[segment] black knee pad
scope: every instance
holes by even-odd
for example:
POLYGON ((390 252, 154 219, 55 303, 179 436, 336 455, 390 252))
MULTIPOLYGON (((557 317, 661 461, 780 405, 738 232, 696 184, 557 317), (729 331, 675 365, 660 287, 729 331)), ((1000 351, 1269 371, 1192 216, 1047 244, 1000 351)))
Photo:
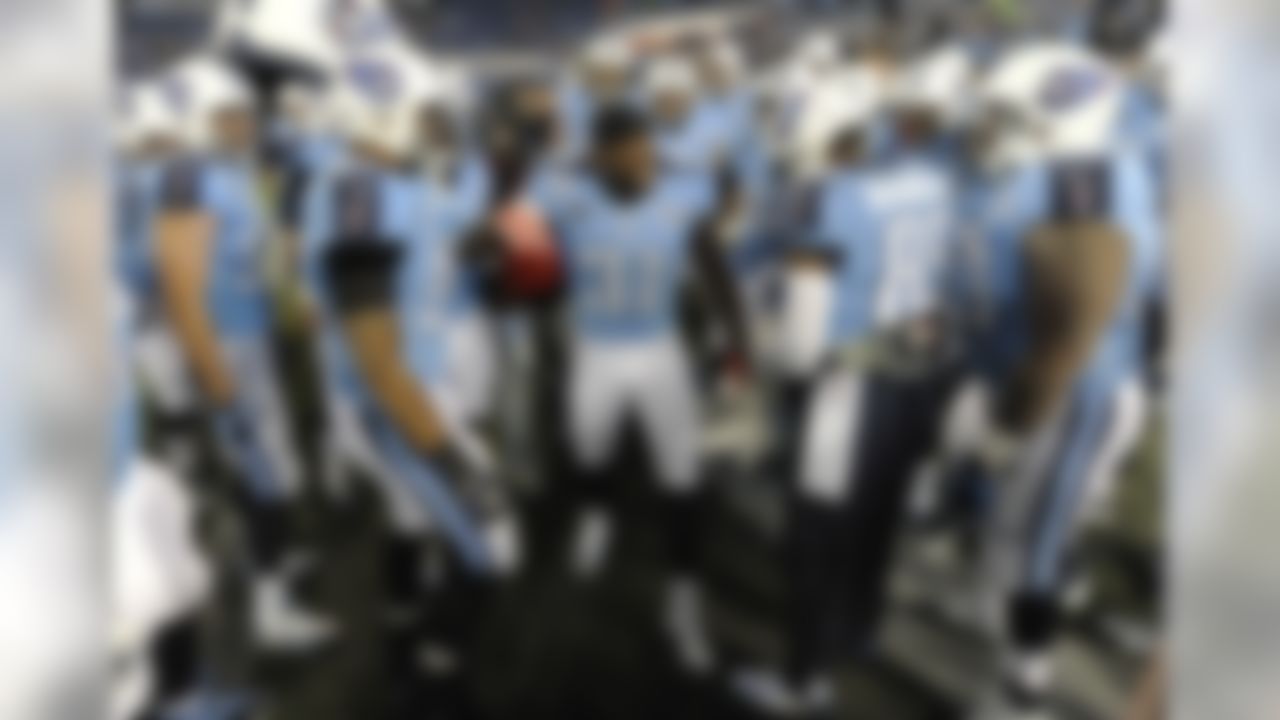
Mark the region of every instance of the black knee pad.
POLYGON ((153 417, 156 435, 162 438, 179 437, 187 438, 198 437, 202 428, 202 418, 196 410, 184 411, 164 411, 156 410, 153 417))
POLYGON ((158 705, 179 697, 196 685, 200 678, 201 664, 200 639, 200 629, 196 618, 185 618, 169 625, 157 636, 152 647, 152 657, 155 669, 155 694, 158 705))
POLYGON ((690 572, 696 569, 701 559, 702 538, 708 517, 709 494, 704 488, 690 492, 666 495, 662 500, 663 521, 665 526, 665 539, 667 551, 667 560, 676 572, 690 572))
POLYGON ((411 607, 420 600, 425 587, 424 579, 425 553, 423 546, 416 538, 398 537, 390 540, 385 545, 383 555, 383 577, 389 603, 396 607, 411 607))
POLYGON ((288 549, 287 544, 291 535, 290 526, 291 522, 290 508, 282 503, 263 504, 250 502, 246 504, 244 514, 252 556, 256 567, 261 570, 272 570, 278 568, 288 549))
POLYGON ((573 500, 578 506, 608 507, 613 499, 615 479, 610 477, 608 472, 578 468, 573 474, 573 500))
POLYGON ((1050 644, 1056 635, 1060 624, 1061 612, 1058 601, 1052 594, 1045 592, 1023 592, 1015 596, 1010 603, 1009 614, 1011 637, 1018 648, 1026 650, 1039 650, 1050 644))
MULTIPOLYGON (((186 461, 187 465, 194 464, 203 429, 202 420, 197 412, 190 411, 165 412, 156 410, 148 414, 147 447, 158 455, 175 459, 181 458, 184 452, 190 456, 186 461)), ((193 467, 183 467, 179 470, 185 473, 195 472, 193 467)))

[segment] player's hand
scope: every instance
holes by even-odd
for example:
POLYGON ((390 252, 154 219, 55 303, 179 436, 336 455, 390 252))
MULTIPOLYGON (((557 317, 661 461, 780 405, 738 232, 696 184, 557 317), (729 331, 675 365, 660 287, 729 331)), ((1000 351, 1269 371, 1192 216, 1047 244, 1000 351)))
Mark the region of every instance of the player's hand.
POLYGON ((217 461, 227 468, 239 472, 244 466, 244 455, 255 440, 252 421, 237 403, 233 401, 220 405, 212 406, 208 412, 213 447, 217 455, 217 461))
POLYGON ((215 413, 235 406, 236 391, 234 383, 226 372, 219 372, 215 373, 206 373, 198 379, 207 405, 214 409, 215 413))
POLYGON ((521 535, 515 513, 507 493, 498 476, 496 464, 481 444, 460 439, 456 439, 443 449, 431 455, 432 462, 449 478, 467 512, 481 529, 492 571, 498 577, 509 577, 519 569, 523 554, 521 535))

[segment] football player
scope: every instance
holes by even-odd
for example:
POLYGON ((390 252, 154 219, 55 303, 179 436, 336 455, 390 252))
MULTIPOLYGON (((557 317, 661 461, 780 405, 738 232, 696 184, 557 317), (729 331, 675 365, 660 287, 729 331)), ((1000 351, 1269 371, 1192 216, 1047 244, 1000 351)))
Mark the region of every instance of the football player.
POLYGON ((585 577, 599 571, 613 526, 608 508, 609 472, 625 423, 636 420, 650 453, 665 501, 665 534, 671 568, 664 594, 666 628, 674 641, 680 666, 693 673, 709 672, 714 660, 702 620, 702 592, 696 574, 706 492, 701 470, 699 395, 679 330, 678 300, 684 280, 702 279, 719 308, 730 340, 724 351, 725 370, 738 376, 746 370, 746 339, 733 283, 715 235, 717 206, 715 189, 703 175, 663 171, 655 141, 643 115, 628 107, 609 107, 595 121, 592 172, 548 178, 533 192, 533 202, 557 235, 566 275, 565 297, 571 324, 568 393, 568 440, 584 498, 572 564, 585 577))
MULTIPOLYGON (((520 546, 514 513, 487 447, 476 434, 449 373, 450 337, 459 240, 466 230, 456 195, 419 172, 421 104, 416 99, 414 65, 376 55, 351 59, 332 100, 348 155, 313 185, 306 203, 302 273, 319 306, 323 365, 329 400, 334 470, 361 473, 379 483, 387 500, 392 530, 383 560, 389 613, 383 619, 393 670, 418 676, 418 659, 426 644, 455 656, 461 649, 434 635, 430 620, 447 598, 427 582, 428 550, 442 540, 451 569, 448 598, 462 598, 473 618, 488 590, 518 569, 520 546)), ((464 635, 475 627, 464 619, 447 630, 464 635)))
POLYGON ((467 125, 471 117, 468 78, 452 69, 412 59, 413 75, 407 100, 413 105, 418 122, 415 161, 431 195, 440 199, 437 208, 447 216, 428 219, 451 229, 452 246, 446 251, 445 267, 438 279, 441 291, 449 297, 447 314, 450 390, 457 395, 463 413, 472 421, 484 420, 493 408, 497 368, 492 325, 484 308, 475 275, 461 262, 463 233, 479 224, 491 205, 493 193, 490 166, 479 145, 479 137, 467 125))
POLYGON ((332 628, 320 618, 299 612, 290 602, 289 585, 299 563, 289 547, 291 506, 301 489, 301 473, 269 347, 269 311, 262 262, 269 231, 259 197, 254 158, 257 142, 253 100, 248 89, 226 65, 202 56, 175 68, 163 81, 183 117, 184 143, 190 151, 166 167, 160 186, 152 230, 161 305, 208 418, 220 461, 244 482, 247 520, 257 572, 253 587, 255 637, 268 647, 308 648, 332 634, 332 628))
POLYGON ((152 245, 152 224, 166 167, 182 153, 181 118, 173 104, 175 99, 165 92, 164 83, 156 80, 140 82, 129 89, 118 163, 117 267, 130 301, 130 341, 134 363, 154 407, 157 436, 167 460, 174 468, 190 470, 194 461, 196 403, 176 340, 164 320, 152 245))
POLYGON ((914 116, 898 130, 899 151, 889 162, 871 163, 872 127, 882 100, 873 92, 858 95, 835 83, 808 110, 821 113, 806 130, 805 144, 826 137, 826 170, 820 170, 811 215, 791 261, 787 314, 793 367, 816 377, 803 422, 797 478, 791 495, 787 545, 789 658, 785 674, 747 673, 738 678, 738 688, 757 704, 776 713, 829 711, 834 698, 829 672, 833 663, 852 652, 863 658, 873 652, 884 601, 883 590, 905 492, 917 462, 932 440, 941 390, 947 385, 945 336, 949 265, 953 242, 955 193, 948 170, 929 153, 930 137, 921 133, 914 116))
POLYGON ((503 495, 492 477, 487 452, 471 437, 441 386, 446 362, 449 260, 461 230, 451 222, 454 196, 431 190, 422 178, 409 171, 418 138, 418 117, 406 99, 407 79, 399 64, 376 58, 353 60, 335 100, 344 138, 351 147, 351 155, 316 183, 307 200, 303 271, 322 308, 327 381, 343 396, 335 405, 334 444, 346 449, 344 460, 385 479, 398 530, 412 536, 425 531, 427 519, 443 533, 468 571, 481 578, 506 573, 514 567, 513 532, 503 495))
POLYGON ((1101 506, 1141 428, 1144 403, 1140 380, 1144 311, 1159 280, 1159 220, 1156 184, 1142 153, 1122 140, 1123 85, 1104 63, 1082 50, 1050 43, 1029 45, 1007 55, 984 84, 984 100, 1005 117, 1006 129, 1005 153, 1042 152, 1041 160, 1023 172, 1017 188, 1034 219, 1013 236, 1003 254, 1005 292, 1020 311, 1007 316, 1001 360, 1003 380, 993 394, 988 462, 1004 480, 984 559, 989 572, 986 579, 1002 601, 989 607, 1000 618, 1004 644, 1000 689, 993 691, 980 716, 1039 717, 1044 713, 1052 678, 1051 652, 1060 627, 1068 563, 1081 523, 1101 506))

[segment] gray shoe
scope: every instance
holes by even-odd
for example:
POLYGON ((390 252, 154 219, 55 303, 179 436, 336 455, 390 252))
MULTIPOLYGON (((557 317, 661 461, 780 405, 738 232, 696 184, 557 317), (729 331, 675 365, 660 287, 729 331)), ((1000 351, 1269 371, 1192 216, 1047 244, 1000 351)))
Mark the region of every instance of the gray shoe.
POLYGON ((764 668, 750 668, 735 672, 730 679, 730 687, 733 694, 744 704, 756 713, 772 718, 791 718, 798 717, 804 708, 804 703, 800 697, 778 671, 764 668))
POLYGON ((713 646, 706 623, 704 598, 700 586, 695 581, 685 578, 677 578, 669 581, 666 591, 664 614, 666 629, 671 639, 679 664, 689 675, 706 676, 714 670, 715 662, 713 646))
POLYGON ((337 628, 332 620, 301 607, 290 594, 288 577, 283 574, 272 573, 260 576, 255 579, 252 590, 252 613, 253 635, 257 644, 266 649, 287 652, 306 652, 332 640, 337 634, 337 628))

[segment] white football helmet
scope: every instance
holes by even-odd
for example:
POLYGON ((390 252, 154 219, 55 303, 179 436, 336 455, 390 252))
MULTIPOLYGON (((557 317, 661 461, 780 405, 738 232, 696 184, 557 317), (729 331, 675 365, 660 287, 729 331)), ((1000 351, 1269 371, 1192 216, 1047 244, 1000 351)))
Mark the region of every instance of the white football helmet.
POLYGON ((250 87, 233 69, 214 57, 200 56, 185 61, 174 68, 160 80, 160 88, 181 119, 184 141, 192 149, 202 151, 216 150, 220 143, 217 133, 217 118, 219 114, 231 111, 254 112, 256 104, 250 87))
POLYGON ((1098 155, 1107 151, 1115 141, 1123 103, 1123 88, 1119 78, 1102 60, 1077 47, 1054 43, 1037 43, 1013 51, 993 69, 983 83, 979 95, 978 121, 991 136, 982 161, 993 169, 1006 168, 1042 159, 1056 159, 1098 155))
POLYGON ((583 53, 582 64, 588 71, 611 72, 627 72, 635 61, 634 53, 628 45, 620 39, 611 37, 598 40, 588 45, 583 53))
POLYGON ((461 137, 467 132, 466 123, 471 111, 472 99, 469 78, 461 68, 451 67, 416 54, 405 58, 403 64, 406 80, 405 101, 413 129, 415 150, 420 153, 427 169, 443 169, 452 167, 462 147, 461 137), (442 136, 426 129, 424 122, 428 115, 442 113, 445 120, 451 127, 451 131, 442 136))
POLYGON ((257 0, 250 2, 221 2, 215 28, 215 42, 222 47, 245 46, 272 56, 328 71, 341 67, 344 55, 403 42, 394 17, 383 0, 346 0, 340 3, 329 0, 257 0))
POLYGON ((692 112, 700 90, 700 84, 695 70, 691 64, 682 58, 672 56, 661 58, 651 66, 644 80, 644 93, 653 113, 660 122, 680 122, 692 112))
POLYGON ((891 87, 889 101, 893 106, 919 108, 932 112, 944 127, 954 128, 960 125, 969 115, 975 73, 973 64, 966 52, 960 47, 948 47, 936 51, 918 60, 902 70, 894 80, 891 87))
POLYGON ((829 156, 833 143, 844 133, 851 131, 867 131, 881 110, 884 98, 875 85, 869 82, 852 84, 833 80, 818 85, 809 93, 792 132, 789 155, 790 168, 796 179, 803 181, 816 179, 825 172, 829 164, 829 156))
POLYGON ((441 108, 458 122, 462 122, 474 110, 475 100, 470 76, 463 67, 435 61, 419 54, 403 56, 399 62, 404 69, 406 80, 406 101, 417 111, 429 108, 441 108))
POLYGON ((436 70, 439 76, 439 83, 443 92, 443 102, 453 113, 460 117, 467 117, 476 109, 477 101, 473 79, 469 72, 462 66, 458 64, 436 64, 436 70))
POLYGON ((693 67, 685 59, 674 57, 665 57, 652 64, 645 78, 644 87, 647 96, 651 99, 667 96, 678 96, 692 99, 699 92, 699 82, 693 67))
POLYGON ((834 34, 824 31, 818 31, 803 39, 797 48, 793 56, 793 64, 812 74, 819 76, 824 75, 835 70, 842 62, 840 43, 834 34))
POLYGON ((374 147, 394 157, 406 159, 414 152, 417 138, 417 118, 414 105, 410 99, 413 85, 419 82, 412 68, 392 57, 375 55, 350 60, 340 72, 329 98, 329 114, 340 134, 353 143, 374 147))
MULTIPOLYGON (((730 87, 740 82, 745 75, 746 65, 743 55, 739 47, 727 38, 717 38, 707 47, 705 61, 709 66, 710 74, 716 76, 722 86, 730 87)), ((713 81, 708 77, 707 82, 713 81)))
POLYGON ((127 155, 138 152, 157 139, 180 144, 182 136, 181 119, 175 108, 166 96, 160 84, 155 82, 137 82, 126 89, 115 135, 117 147, 127 155))
POLYGON ((584 51, 579 68, 579 79, 588 93, 599 101, 607 102, 621 100, 628 91, 636 60, 634 51, 621 38, 611 38, 598 39, 589 45, 584 51))

